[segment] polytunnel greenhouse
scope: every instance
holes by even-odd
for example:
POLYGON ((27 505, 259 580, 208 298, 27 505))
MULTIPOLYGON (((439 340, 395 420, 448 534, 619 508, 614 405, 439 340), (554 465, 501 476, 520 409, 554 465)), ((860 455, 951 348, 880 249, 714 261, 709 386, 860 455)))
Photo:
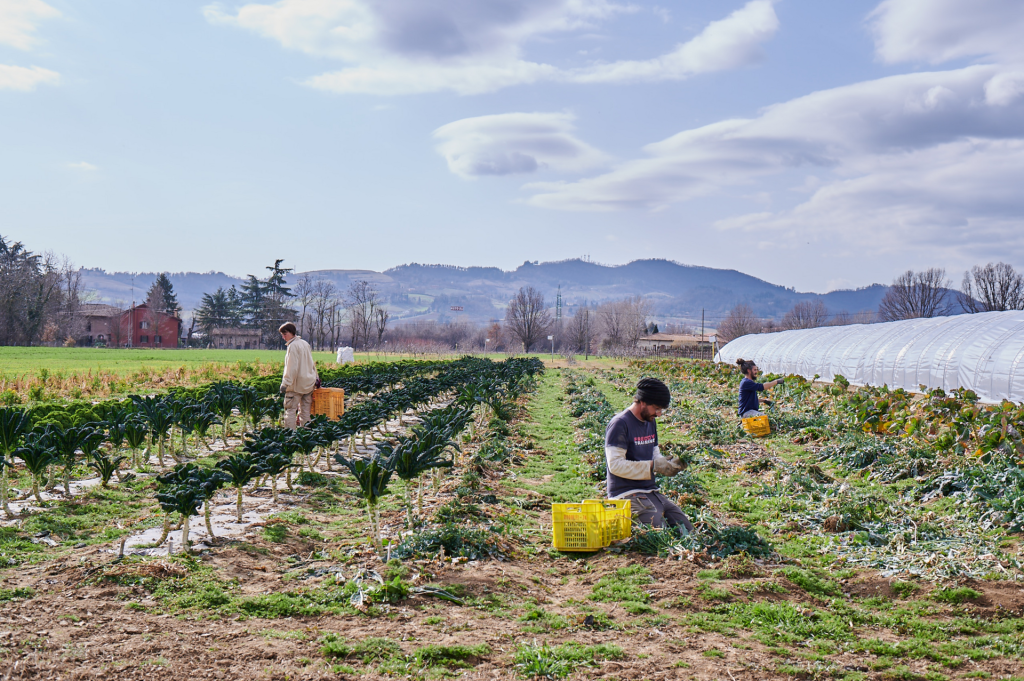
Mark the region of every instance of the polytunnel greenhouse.
POLYGON ((716 361, 734 363, 737 358, 753 360, 763 372, 799 375, 809 379, 816 375, 828 382, 840 374, 855 385, 887 386, 917 392, 923 386, 948 390, 963 387, 974 390, 984 402, 1024 401, 1024 311, 1006 311, 856 325, 826 327, 742 336, 726 344, 715 357, 716 361))

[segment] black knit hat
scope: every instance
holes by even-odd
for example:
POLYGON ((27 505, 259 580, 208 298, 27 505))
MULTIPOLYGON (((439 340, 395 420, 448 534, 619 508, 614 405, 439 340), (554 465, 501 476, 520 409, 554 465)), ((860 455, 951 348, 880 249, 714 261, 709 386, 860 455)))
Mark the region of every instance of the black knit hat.
POLYGON ((642 402, 664 408, 668 408, 671 401, 671 397, 669 389, 663 382, 655 378, 643 378, 637 383, 635 397, 635 401, 642 402))

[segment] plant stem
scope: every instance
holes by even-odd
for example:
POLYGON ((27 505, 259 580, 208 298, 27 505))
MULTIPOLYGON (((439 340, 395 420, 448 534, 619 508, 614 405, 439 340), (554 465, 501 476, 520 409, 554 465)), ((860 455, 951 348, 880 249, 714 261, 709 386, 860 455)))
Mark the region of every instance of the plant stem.
POLYGON ((212 498, 210 498, 205 500, 204 505, 204 516, 206 527, 208 534, 211 539, 215 537, 211 521, 211 512, 212 498))
POLYGON ((242 516, 243 494, 242 486, 240 484, 237 488, 237 501, 236 505, 237 517, 237 521, 242 524, 243 521, 242 516))
POLYGON ((413 527, 413 505, 411 489, 412 483, 411 479, 404 480, 406 508, 407 513, 406 518, 406 525, 409 529, 413 527))
POLYGON ((8 501, 8 474, 6 462, 0 475, 0 505, 9 518, 14 516, 14 514, 10 508, 8 501))
POLYGON ((158 546, 162 544, 166 541, 170 531, 170 516, 165 516, 163 523, 162 533, 159 539, 156 543, 158 546))
POLYGON ((417 503, 418 517, 421 523, 423 520, 423 486, 422 475, 417 478, 417 497, 418 495, 417 503))
POLYGON ((187 554, 190 553, 188 538, 189 532, 189 515, 183 515, 182 532, 182 551, 187 554))
POLYGON ((372 539, 374 548, 380 556, 382 552, 382 547, 379 533, 379 529, 375 515, 375 504, 371 504, 367 501, 367 513, 371 526, 372 539))

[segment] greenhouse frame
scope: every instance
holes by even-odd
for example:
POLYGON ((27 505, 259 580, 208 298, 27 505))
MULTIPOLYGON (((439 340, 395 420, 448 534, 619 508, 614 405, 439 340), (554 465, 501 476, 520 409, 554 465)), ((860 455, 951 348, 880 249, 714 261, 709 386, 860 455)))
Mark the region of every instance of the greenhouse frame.
POLYGON ((922 385, 928 389, 941 388, 947 391, 962 387, 975 391, 983 402, 1024 401, 1024 311, 1004 311, 867 324, 813 328, 742 336, 723 346, 714 358, 716 362, 735 363, 737 358, 753 360, 763 372, 798 375, 829 382, 840 374, 855 385, 889 386, 919 393, 922 385))

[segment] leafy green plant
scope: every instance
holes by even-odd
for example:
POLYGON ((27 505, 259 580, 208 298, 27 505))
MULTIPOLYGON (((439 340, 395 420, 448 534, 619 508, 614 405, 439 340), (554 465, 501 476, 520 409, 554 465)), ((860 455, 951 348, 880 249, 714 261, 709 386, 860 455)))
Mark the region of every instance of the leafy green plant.
POLYGON ((359 485, 361 495, 366 503, 367 514, 371 525, 373 546, 379 554, 383 552, 380 536, 380 523, 377 505, 380 498, 388 493, 388 487, 393 471, 388 466, 388 461, 375 454, 368 458, 357 458, 349 459, 340 454, 336 454, 334 458, 340 464, 349 469, 359 485))
POLYGON ((169 402, 165 399, 133 395, 132 399, 138 412, 148 425, 151 439, 157 446, 158 459, 160 467, 164 468, 164 453, 168 432, 174 421, 174 415, 169 402))
POLYGON ((936 601, 958 605, 970 600, 978 599, 982 594, 978 591, 969 587, 948 587, 936 589, 929 594, 929 598, 936 601))
MULTIPOLYGON (((418 480, 423 473, 434 468, 451 467, 454 463, 443 455, 449 447, 456 447, 454 441, 445 439, 433 430, 413 429, 413 435, 408 437, 399 437, 396 443, 383 443, 378 446, 378 453, 387 459, 387 464, 405 484, 406 522, 410 528, 413 524, 413 502, 411 489, 414 480, 418 480)), ((420 509, 422 508, 420 493, 420 509)))
POLYGON ((23 410, 10 408, 0 409, 0 470, 0 505, 8 517, 14 517, 8 502, 8 473, 7 469, 11 461, 11 456, 29 428, 30 422, 23 410))
POLYGON ((32 476, 32 493, 38 503, 43 504, 39 489, 41 480, 47 469, 55 460, 50 448, 44 440, 41 433, 35 432, 27 437, 24 446, 15 450, 14 455, 21 459, 32 476))
POLYGON ((236 515, 239 523, 243 522, 242 514, 243 502, 243 487, 259 475, 260 471, 256 462, 250 454, 235 454, 217 462, 216 466, 228 476, 228 484, 237 489, 236 515))
POLYGON ((167 514, 180 514, 182 521, 182 547, 184 552, 189 553, 189 521, 191 516, 197 515, 204 500, 203 493, 198 484, 187 480, 183 482, 178 482, 165 485, 157 492, 156 497, 161 507, 167 514))
POLYGON ((147 424, 140 418, 130 416, 124 423, 122 428, 124 435, 124 439, 130 449, 132 466, 138 467, 139 463, 139 450, 145 443, 148 432, 147 424))
POLYGON ((105 488, 107 487, 111 478, 118 470, 121 463, 125 460, 125 456, 115 455, 110 455, 100 452, 93 453, 92 461, 88 463, 89 467, 94 469, 101 478, 101 486, 105 488))
POLYGON ((229 383, 221 383, 212 385, 207 393, 210 409, 222 420, 222 439, 226 446, 229 433, 229 421, 234 410, 241 407, 241 398, 239 388, 229 383))
POLYGON ((543 644, 530 643, 519 645, 513 657, 513 663, 520 677, 531 679, 537 678, 558 679, 564 678, 581 667, 594 667, 599 661, 624 659, 625 654, 620 647, 610 644, 602 644, 587 646, 576 643, 567 643, 553 647, 543 644))

